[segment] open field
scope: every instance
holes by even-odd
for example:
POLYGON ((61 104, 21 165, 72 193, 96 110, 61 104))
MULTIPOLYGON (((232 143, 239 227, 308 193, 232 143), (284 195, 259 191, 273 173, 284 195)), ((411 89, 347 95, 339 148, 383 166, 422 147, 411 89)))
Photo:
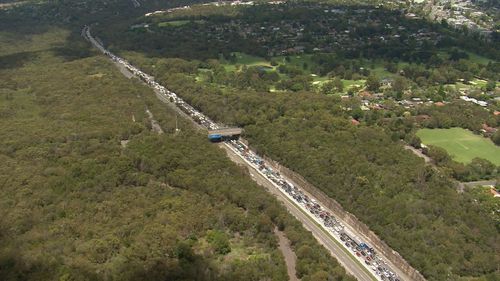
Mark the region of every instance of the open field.
POLYGON ((496 165, 500 165, 500 147, 494 145, 491 140, 474 134, 467 130, 459 128, 452 128, 450 129, 422 129, 417 132, 417 136, 421 138, 422 142, 427 145, 434 145, 445 149, 453 158, 456 161, 464 163, 469 163, 473 158, 478 157, 486 159, 490 161, 496 165))
MULTIPOLYGON (((381 78, 392 78, 398 75, 394 74, 396 73, 392 73, 387 70, 384 61, 380 60, 376 60, 373 62, 368 62, 363 66, 367 69, 371 71, 369 72, 374 74, 381 78)), ((409 65, 409 63, 400 61, 396 63, 399 70, 409 65)))
POLYGON ((343 78, 342 82, 345 89, 348 89, 352 87, 363 87, 365 85, 366 81, 366 80, 363 79, 359 80, 344 80, 343 78))
MULTIPOLYGON (((285 60, 284 55, 272 58, 281 64, 292 65, 297 67, 303 70, 306 74, 310 74, 312 76, 313 80, 312 84, 319 87, 326 82, 331 81, 330 77, 324 76, 319 76, 311 72, 310 70, 315 64, 312 60, 310 55, 298 55, 294 56, 290 56, 290 61, 285 60), (305 63, 308 66, 307 69, 303 69, 305 63)), ((255 66, 260 66, 266 69, 271 70, 276 70, 276 67, 272 66, 269 61, 268 61, 263 58, 242 53, 235 52, 236 58, 235 62, 223 61, 222 62, 224 66, 227 71, 236 71, 238 65, 255 66)), ((364 86, 365 80, 343 80, 344 88, 348 89, 354 86, 364 86)), ((280 74, 280 77, 285 78, 288 76, 284 74, 280 74)), ((202 77, 197 78, 202 80, 202 77)))
POLYGON ((237 69, 237 65, 256 66, 260 66, 273 69, 275 68, 270 65, 270 63, 263 58, 246 54, 245 53, 235 52, 234 54, 236 57, 236 61, 232 62, 225 60, 220 62, 224 65, 224 68, 228 71, 236 71, 237 69))
POLYGON ((203 23, 203 21, 201 20, 192 21, 188 20, 175 20, 173 21, 167 21, 158 23, 158 26, 161 27, 175 27, 184 25, 188 24, 192 22, 199 23, 203 23))
MULTIPOLYGON (((466 50, 460 49, 460 50, 465 52, 467 53, 469 57, 467 60, 477 63, 484 64, 488 64, 492 60, 488 58, 471 52, 466 50)), ((443 51, 439 51, 438 54, 441 58, 446 59, 450 58, 449 57, 445 50, 441 50, 443 51)))
POLYGON ((467 52, 467 53, 469 56, 469 60, 473 61, 474 62, 483 64, 487 64, 492 61, 491 60, 487 58, 471 52, 467 52))
POLYGON ((314 68, 316 64, 312 59, 312 55, 308 54, 305 54, 301 55, 291 55, 287 57, 289 57, 289 61, 287 61, 285 56, 280 56, 274 57, 275 60, 282 64, 292 65, 304 70, 304 71, 308 73, 312 73, 310 70, 314 68), (306 66, 306 68, 303 67, 306 66))

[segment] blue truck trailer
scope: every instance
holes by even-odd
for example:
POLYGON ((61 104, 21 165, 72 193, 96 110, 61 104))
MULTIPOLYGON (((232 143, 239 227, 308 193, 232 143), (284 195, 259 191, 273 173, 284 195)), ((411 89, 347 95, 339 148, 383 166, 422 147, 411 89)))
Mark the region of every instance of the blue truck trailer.
POLYGON ((223 136, 220 134, 209 134, 208 137, 209 141, 214 142, 222 142, 223 140, 223 136))
POLYGON ((220 129, 209 130, 208 135, 208 137, 209 141, 214 142, 220 142, 232 140, 237 140, 240 136, 242 132, 242 129, 238 128, 218 128, 220 129))

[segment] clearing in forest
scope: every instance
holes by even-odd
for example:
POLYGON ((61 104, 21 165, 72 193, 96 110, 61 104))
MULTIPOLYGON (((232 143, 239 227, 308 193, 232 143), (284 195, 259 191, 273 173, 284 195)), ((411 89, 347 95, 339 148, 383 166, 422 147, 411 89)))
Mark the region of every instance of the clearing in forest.
POLYGON ((474 134, 471 131, 460 128, 451 128, 449 129, 422 129, 417 132, 417 136, 421 139, 423 144, 437 146, 445 149, 453 158, 453 160, 464 163, 469 163, 473 158, 477 157, 487 159, 496 165, 500 165, 500 147, 496 146, 490 139, 474 134))

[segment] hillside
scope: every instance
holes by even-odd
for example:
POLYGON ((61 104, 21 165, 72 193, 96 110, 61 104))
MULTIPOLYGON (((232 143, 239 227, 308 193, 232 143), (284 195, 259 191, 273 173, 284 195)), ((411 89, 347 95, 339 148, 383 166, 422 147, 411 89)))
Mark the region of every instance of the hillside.
POLYGON ((286 270, 273 228, 278 225, 291 241, 298 258, 298 275, 304 280, 313 280, 314 276, 329 276, 338 280, 352 280, 334 259, 262 188, 253 183, 246 172, 229 161, 221 150, 207 142, 205 135, 193 129, 187 121, 180 119, 181 133, 174 135, 175 115, 156 100, 148 88, 135 79, 127 80, 103 57, 97 54, 78 36, 65 29, 44 24, 30 30, 21 20, 19 28, 1 29, 2 37, 10 40, 0 42, 0 130, 0 254, 0 280, 287 280, 286 270), (162 136, 152 131, 145 110, 151 110, 165 132, 162 136))

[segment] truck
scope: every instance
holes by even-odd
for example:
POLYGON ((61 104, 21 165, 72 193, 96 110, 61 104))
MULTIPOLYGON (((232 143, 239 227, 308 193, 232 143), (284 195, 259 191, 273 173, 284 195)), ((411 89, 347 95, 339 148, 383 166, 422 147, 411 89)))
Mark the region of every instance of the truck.
POLYGON ((209 134, 208 137, 209 141, 214 142, 214 143, 217 142, 222 142, 223 140, 223 136, 220 134, 209 134))

